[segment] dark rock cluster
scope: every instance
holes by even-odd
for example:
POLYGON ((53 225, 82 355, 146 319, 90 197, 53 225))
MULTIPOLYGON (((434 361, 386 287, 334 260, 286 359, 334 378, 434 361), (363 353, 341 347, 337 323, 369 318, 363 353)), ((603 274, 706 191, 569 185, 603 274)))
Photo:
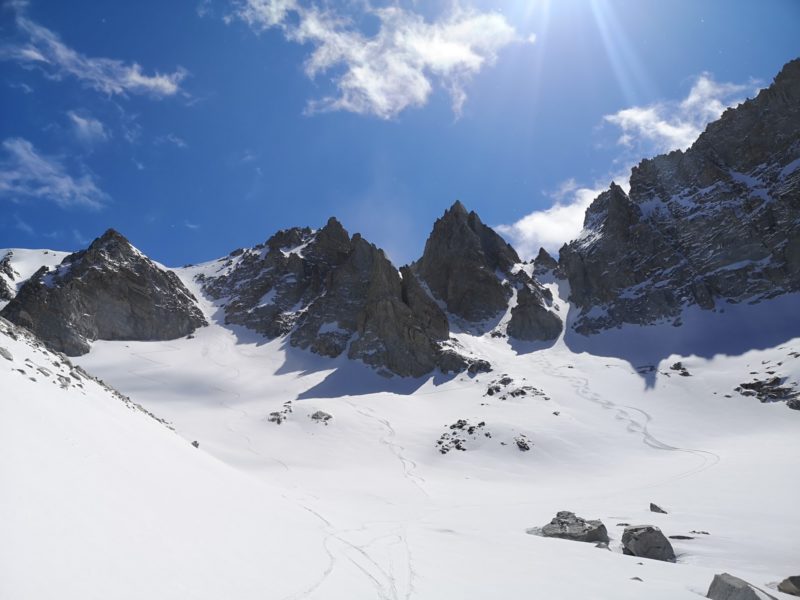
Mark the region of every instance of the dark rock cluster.
POLYGON ((25 283, 14 298, 0 313, 5 318, 32 331, 52 348, 72 356, 87 353, 91 340, 161 340, 174 339, 189 334, 206 322, 193 297, 174 273, 160 268, 137 250, 121 234, 109 229, 85 250, 69 255, 53 272, 44 266, 25 283))
POLYGON ((547 524, 535 532, 545 537, 551 537, 583 542, 609 542, 609 539, 606 527, 600 520, 586 520, 569 511, 559 511, 555 517, 547 524))

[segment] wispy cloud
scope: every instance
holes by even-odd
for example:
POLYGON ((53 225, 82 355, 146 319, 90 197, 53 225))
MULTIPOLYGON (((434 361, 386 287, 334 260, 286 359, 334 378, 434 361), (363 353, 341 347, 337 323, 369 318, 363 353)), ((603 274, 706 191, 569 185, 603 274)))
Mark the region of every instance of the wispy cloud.
POLYGON ((15 228, 29 235, 34 235, 35 231, 31 225, 25 221, 17 214, 14 215, 15 221, 15 228))
POLYGON ((3 157, 0 161, 0 196, 16 201, 30 199, 54 202, 61 207, 80 206, 97 209, 108 200, 108 195, 98 187, 93 177, 89 174, 74 176, 68 173, 65 165, 60 159, 39 154, 30 142, 21 138, 9 138, 2 142, 3 157))
POLYGON ((155 138, 154 142, 158 145, 167 144, 171 144, 177 147, 182 149, 187 147, 188 145, 185 140, 178 136, 172 133, 167 134, 159 136, 155 138))
POLYGON ((279 27, 288 40, 314 47, 305 64, 305 73, 312 79, 333 71, 336 94, 309 102, 308 112, 341 110, 388 119, 411 107, 420 107, 427 103, 436 83, 450 95, 454 114, 460 115, 467 96, 467 83, 485 67, 495 62, 499 51, 510 43, 522 40, 503 15, 495 12, 481 12, 456 6, 431 23, 416 13, 397 6, 375 8, 366 3, 353 3, 345 6, 363 7, 364 15, 350 15, 294 0, 240 0, 230 20, 236 17, 258 32, 279 27), (378 30, 373 36, 366 35, 354 25, 354 19, 366 15, 378 20, 378 30))
POLYGON ((86 144, 92 144, 98 142, 106 141, 110 137, 110 133, 106 130, 102 122, 86 114, 80 114, 74 111, 68 111, 67 115, 72 125, 73 131, 77 139, 86 144))
POLYGON ((187 221, 186 222, 185 220, 184 225, 187 229, 194 230, 198 230, 200 229, 200 225, 198 224, 187 221))
POLYGON ((111 95, 141 94, 157 98, 176 95, 180 90, 180 84, 189 73, 179 66, 173 72, 146 74, 138 63, 126 63, 119 60, 101 57, 89 57, 67 46, 56 33, 34 22, 25 16, 25 2, 15 2, 10 5, 16 12, 16 24, 19 31, 25 38, 25 42, 0 46, 0 59, 11 60, 23 66, 40 68, 49 78, 59 80, 69 76, 77 79, 90 88, 111 95))
POLYGON ((26 94, 30 94, 34 91, 31 86, 23 82, 19 82, 15 83, 13 82, 8 84, 11 89, 21 90, 20 91, 26 94))
POLYGON ((83 246, 87 245, 91 240, 82 234, 82 232, 77 229, 72 229, 72 235, 73 239, 78 245, 83 246))
POLYGON ((741 101, 743 93, 754 86, 716 82, 710 74, 704 73, 695 79, 687 97, 679 101, 666 101, 643 106, 634 106, 603 117, 604 121, 618 127, 622 131, 617 143, 624 146, 631 147, 645 154, 652 154, 687 148, 695 141, 708 123, 719 118, 726 108, 741 101))

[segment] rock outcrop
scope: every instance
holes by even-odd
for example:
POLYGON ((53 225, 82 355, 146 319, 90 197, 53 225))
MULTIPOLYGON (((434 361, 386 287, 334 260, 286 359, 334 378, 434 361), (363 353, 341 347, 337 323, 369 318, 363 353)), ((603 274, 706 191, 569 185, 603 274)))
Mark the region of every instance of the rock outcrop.
POLYGON ((571 285, 571 300, 582 310, 574 326, 579 333, 588 334, 625 323, 648 324, 666 320, 676 322, 684 306, 695 305, 710 311, 727 303, 755 302, 800 289, 800 58, 787 64, 770 85, 751 100, 725 112, 719 120, 710 124, 688 151, 676 151, 643 161, 632 170, 629 193, 614 183, 588 207, 581 236, 561 249, 559 268, 571 285))
POLYGON ((708 591, 706 597, 712 600, 776 600, 774 596, 768 594, 756 588, 747 582, 741 579, 726 573, 715 575, 708 591))
POLYGON ((425 246, 423 256, 413 265, 413 269, 435 297, 445 305, 449 313, 469 323, 478 325, 478 329, 490 329, 508 308, 509 302, 516 293, 517 299, 508 327, 509 336, 528 341, 556 339, 562 328, 562 321, 552 309, 552 294, 531 277, 523 268, 517 252, 488 226, 484 225, 475 211, 468 213, 460 201, 456 201, 435 224, 425 246))
POLYGON ((219 274, 204 277, 202 282, 205 292, 217 299, 227 299, 224 307, 227 323, 242 325, 271 337, 288 336, 290 344, 324 356, 335 357, 346 352, 348 357, 400 376, 422 376, 437 367, 446 372, 467 369, 472 363, 453 350, 449 342, 449 327, 446 315, 424 289, 411 269, 403 268, 399 273, 382 251, 357 234, 350 236, 336 219, 332 218, 318 231, 296 228, 278 232, 264 244, 249 250, 237 251, 222 264, 219 274))
POLYGON ((584 542, 609 542, 606 526, 599 520, 587 520, 576 516, 573 512, 565 511, 560 511, 551 521, 539 530, 540 535, 547 537, 552 537, 584 542))
POLYGON ((783 580, 778 586, 778 590, 786 594, 797 596, 800 596, 800 576, 790 576, 783 580))
POLYGON ((544 275, 554 272, 558 268, 558 263, 544 248, 540 248, 538 253, 533 262, 534 264, 534 275, 538 277, 544 275))
POLYGON ((17 295, 0 313, 5 318, 30 330, 52 348, 72 356, 87 353, 92 340, 162 340, 173 339, 189 334, 206 322, 193 297, 174 273, 162 269, 136 249, 121 235, 113 230, 109 230, 84 250, 67 256, 57 268, 42 267, 24 284, 17 295))
POLYGON ((624 529, 622 540, 623 554, 663 561, 674 561, 676 557, 673 549, 669 541, 664 535, 659 528, 649 525, 640 525, 636 526, 629 526, 624 529))
POLYGON ((11 287, 12 283, 15 279, 16 274, 11 264, 12 252, 8 251, 0 261, 0 301, 10 301, 13 297, 14 293, 11 287))

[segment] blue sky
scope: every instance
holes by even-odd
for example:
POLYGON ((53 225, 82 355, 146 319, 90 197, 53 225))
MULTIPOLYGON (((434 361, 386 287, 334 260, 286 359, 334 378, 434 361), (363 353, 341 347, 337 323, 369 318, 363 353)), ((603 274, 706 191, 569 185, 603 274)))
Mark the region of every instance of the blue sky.
POLYGON ((687 146, 708 121, 768 83, 785 62, 800 55, 800 3, 795 0, 537 0, 418 2, 279 0, 94 1, 33 0, 5 2, 0 19, 0 247, 46 247, 73 251, 112 226, 154 258, 170 266, 207 260, 265 240, 278 229, 296 225, 318 227, 331 215, 383 248, 398 265, 418 258, 434 219, 457 198, 499 229, 527 256, 544 244, 553 250, 577 232, 586 204, 613 179, 624 184, 630 166, 645 156, 687 146))

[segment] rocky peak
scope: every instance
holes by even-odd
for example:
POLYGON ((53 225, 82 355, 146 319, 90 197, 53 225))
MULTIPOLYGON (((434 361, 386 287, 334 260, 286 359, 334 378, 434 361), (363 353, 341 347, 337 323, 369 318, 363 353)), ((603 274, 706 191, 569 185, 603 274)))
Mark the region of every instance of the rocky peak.
POLYGON ((227 323, 242 325, 271 337, 286 336, 290 344, 324 356, 335 357, 345 353, 349 358, 358 359, 387 373, 420 376, 438 367, 444 370, 458 370, 469 366, 470 362, 448 348, 449 328, 447 317, 425 290, 411 269, 404 268, 401 275, 381 250, 356 233, 351 237, 336 219, 331 218, 324 227, 313 233, 309 228, 281 231, 268 241, 266 253, 257 249, 245 250, 238 256, 225 259, 217 274, 203 276, 204 291, 216 299, 227 298, 224 308, 227 323))
POLYGON ((590 333, 625 323, 647 324, 663 320, 676 320, 685 306, 695 304, 710 311, 722 303, 753 302, 800 289, 800 234, 796 226, 800 217, 800 59, 787 64, 771 85, 735 108, 728 109, 718 121, 711 123, 690 148, 644 160, 632 170, 628 195, 614 184, 594 201, 587 211, 583 233, 560 251, 560 269, 570 280, 571 300, 584 310, 574 325, 580 333, 590 333))
POLYGON ((414 272, 425 282, 435 297, 443 302, 450 313, 483 329, 496 327, 498 318, 508 310, 511 299, 517 294, 517 304, 512 310, 508 330, 509 335, 526 340, 547 340, 556 338, 561 329, 561 320, 552 310, 552 295, 525 272, 514 249, 493 230, 484 224, 475 212, 468 212, 458 200, 435 224, 426 244, 423 256, 413 267, 414 272))
POLYGON ((534 267, 534 276, 541 276, 547 273, 553 272, 558 267, 558 263, 542 246, 533 261, 534 267))
POLYGON ((426 243, 423 255, 415 265, 415 270, 436 297, 443 301, 451 313, 470 321, 479 321, 493 316, 507 307, 507 303, 512 294, 510 287, 503 285, 497 273, 510 274, 513 266, 520 262, 518 255, 497 233, 482 223, 476 212, 467 212, 463 205, 458 201, 437 220, 426 243))
POLYGON ((86 249, 67 256, 55 270, 43 266, 24 284, 17 295, 0 313, 5 318, 32 331, 54 349, 72 355, 87 353, 91 340, 155 340, 172 339, 186 335, 206 323, 191 294, 173 272, 163 270, 131 245, 125 237, 113 230, 109 230, 86 249))

